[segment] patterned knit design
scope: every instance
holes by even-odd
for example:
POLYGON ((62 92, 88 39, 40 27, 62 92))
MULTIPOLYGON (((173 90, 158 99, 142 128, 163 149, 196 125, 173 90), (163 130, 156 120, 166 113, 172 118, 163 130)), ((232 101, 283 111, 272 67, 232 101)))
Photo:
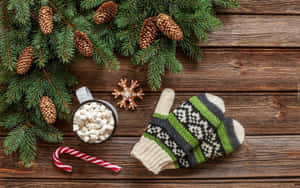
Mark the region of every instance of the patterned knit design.
POLYGON ((146 133, 151 135, 154 137, 159 139, 163 144, 169 148, 169 149, 177 159, 179 159, 181 160, 178 160, 179 166, 182 167, 186 168, 190 167, 190 165, 188 161, 184 158, 187 154, 182 150, 173 138, 172 140, 172 138, 165 129, 158 125, 152 124, 150 124, 147 129, 146 132, 146 133))
POLYGON ((209 121, 203 117, 199 111, 188 101, 187 101, 173 111, 173 113, 179 122, 199 141, 199 145, 202 152, 206 159, 213 159, 217 157, 222 156, 226 153, 225 152, 223 148, 216 129, 213 125, 211 125, 209 121))

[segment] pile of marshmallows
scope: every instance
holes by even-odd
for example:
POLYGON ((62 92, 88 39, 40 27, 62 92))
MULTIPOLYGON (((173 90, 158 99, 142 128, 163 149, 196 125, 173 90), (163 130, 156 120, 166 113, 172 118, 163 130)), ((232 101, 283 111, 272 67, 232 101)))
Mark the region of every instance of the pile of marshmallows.
POLYGON ((87 143, 100 143, 109 138, 113 132, 115 128, 115 120, 112 111, 104 105, 100 103, 96 102, 90 102, 83 105, 75 112, 73 122, 73 130, 81 139, 82 140, 87 143))

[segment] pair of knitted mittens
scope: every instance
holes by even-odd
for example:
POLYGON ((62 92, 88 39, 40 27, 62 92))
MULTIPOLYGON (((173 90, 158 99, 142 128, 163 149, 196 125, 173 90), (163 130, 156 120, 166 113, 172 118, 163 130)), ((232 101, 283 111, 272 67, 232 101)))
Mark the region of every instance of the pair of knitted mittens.
POLYGON ((215 158, 226 155, 232 152, 242 144, 244 140, 245 134, 243 126, 235 120, 224 117, 225 110, 224 101, 218 97, 207 93, 192 97, 187 101, 170 113, 169 112, 173 104, 175 97, 175 92, 171 89, 165 89, 162 93, 153 115, 152 121, 140 139, 135 145, 131 152, 131 155, 141 161, 147 169, 156 174, 166 169, 187 168, 196 166, 196 165, 215 158))

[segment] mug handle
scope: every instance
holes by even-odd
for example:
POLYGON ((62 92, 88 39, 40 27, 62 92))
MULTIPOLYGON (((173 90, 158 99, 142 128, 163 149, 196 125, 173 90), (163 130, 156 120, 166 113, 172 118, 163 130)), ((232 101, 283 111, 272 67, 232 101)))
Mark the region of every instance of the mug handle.
POLYGON ((84 86, 76 90, 76 96, 80 104, 86 101, 90 100, 94 100, 94 98, 91 93, 89 89, 86 87, 84 86))

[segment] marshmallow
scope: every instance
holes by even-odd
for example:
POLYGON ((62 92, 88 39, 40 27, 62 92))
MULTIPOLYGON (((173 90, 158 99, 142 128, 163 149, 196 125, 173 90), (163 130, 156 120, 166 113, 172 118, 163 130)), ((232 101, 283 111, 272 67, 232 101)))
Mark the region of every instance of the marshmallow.
POLYGON ((74 113, 73 126, 73 131, 75 131, 80 138, 85 142, 96 143, 100 143, 108 138, 112 133, 115 127, 115 122, 112 111, 104 105, 96 102, 91 102, 83 105, 79 108, 77 112, 74 113))
POLYGON ((83 142, 88 142, 90 140, 88 136, 84 136, 86 137, 80 137, 85 141, 83 142))
POLYGON ((79 126, 76 124, 74 124, 73 127, 73 131, 75 131, 79 130, 79 126))
POLYGON ((98 136, 93 134, 91 134, 90 137, 92 140, 97 140, 98 138, 98 136))
POLYGON ((107 128, 109 130, 113 130, 114 128, 114 126, 112 125, 108 125, 107 128))
POLYGON ((80 136, 80 137, 85 135, 82 131, 78 130, 80 131, 77 131, 78 136, 80 136))

